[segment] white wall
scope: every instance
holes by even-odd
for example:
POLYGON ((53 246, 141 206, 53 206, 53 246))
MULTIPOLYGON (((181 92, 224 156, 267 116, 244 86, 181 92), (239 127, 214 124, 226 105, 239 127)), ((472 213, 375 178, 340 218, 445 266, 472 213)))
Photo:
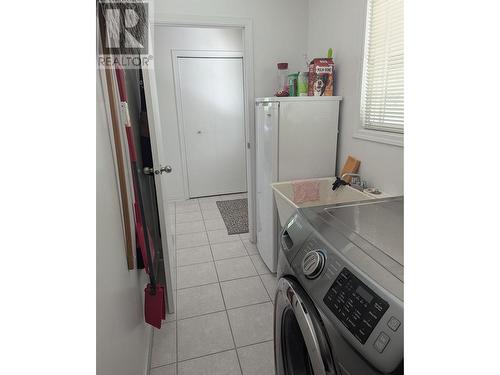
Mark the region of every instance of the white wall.
POLYGON ((353 138, 353 134, 359 126, 360 98, 364 36, 364 28, 366 12, 366 0, 309 0, 308 52, 309 58, 325 56, 329 47, 334 48, 334 58, 336 66, 336 80, 334 84, 334 94, 344 96, 341 105, 339 128, 340 126, 338 160, 337 167, 340 171, 349 153, 361 161, 360 173, 369 183, 391 194, 403 194, 403 148, 396 146, 372 142, 353 138))
MULTIPOLYGON (((335 52, 336 71, 335 94, 344 96, 341 106, 338 159, 337 168, 341 168, 349 153, 362 161, 360 172, 369 183, 376 186, 389 193, 396 194, 403 193, 403 148, 395 146, 356 139, 352 137, 359 124, 361 73, 366 0, 256 0, 252 1, 240 0, 212 0, 208 2, 193 0, 168 0, 155 2, 155 12, 172 15, 189 15, 250 18, 253 20, 254 33, 254 81, 256 97, 273 95, 276 71, 276 63, 280 61, 289 61, 290 70, 301 70, 305 68, 304 64, 303 53, 307 51, 309 58, 325 56, 328 48, 333 47, 335 52)), ((182 178, 175 174, 180 172, 180 158, 178 150, 178 135, 172 131, 164 135, 169 160, 175 170, 169 178, 169 198, 182 198, 182 178)), ((170 121, 176 125, 175 105, 172 88, 168 101, 160 102, 160 107, 167 106, 160 115, 165 128, 170 128, 170 121)), ((154 49, 156 65, 161 58, 159 49, 154 49)), ((170 64, 170 51, 168 51, 168 64, 170 64)), ((158 81, 158 91, 162 90, 158 81)))
POLYGON ((173 170, 170 174, 166 175, 168 188, 167 193, 170 200, 184 198, 183 177, 183 167, 181 159, 175 97, 175 91, 171 53, 171 49, 212 50, 230 50, 235 51, 243 49, 242 33, 240 29, 220 29, 175 27, 155 26, 154 47, 155 69, 160 116, 162 127, 162 134, 164 139, 166 163, 172 166, 173 170))
POLYGON ((97 195, 96 200, 96 278, 97 282, 96 295, 97 310, 96 315, 97 375, 136 375, 145 374, 151 329, 144 323, 143 312, 143 290, 146 283, 145 272, 136 270, 129 271, 127 268, 118 189, 103 97, 100 81, 98 76, 97 89, 97 101, 96 158, 98 162, 96 166, 97 195))
POLYGON ((276 72, 276 62, 287 61, 291 70, 303 69, 304 65, 303 55, 306 51, 307 38, 308 0, 212 0, 208 1, 192 0, 161 0, 155 2, 155 13, 161 13, 173 15, 191 15, 221 17, 228 17, 249 18, 253 20, 255 91, 256 97, 273 95, 276 72))
MULTIPOLYGON (((307 17, 308 5, 307 0, 214 0, 208 1, 186 0, 155 1, 155 13, 175 15, 250 18, 253 22, 254 77, 255 97, 274 95, 276 72, 276 63, 283 61, 288 62, 290 70, 301 70, 305 68, 303 55, 306 51, 307 39, 307 17)), ((182 198, 182 187, 179 183, 180 179, 176 172, 180 171, 180 158, 175 150, 178 145, 178 136, 168 129, 169 134, 164 134, 167 154, 171 152, 168 161, 174 169, 168 180, 169 194, 169 199, 182 198)), ((165 103, 159 91, 160 108, 165 104, 169 109, 162 110, 165 114, 160 113, 162 124, 165 128, 170 129, 170 121, 175 122, 176 127, 175 102, 171 101, 172 97, 165 103)), ((168 60, 170 65, 170 51, 167 51, 169 59, 164 59, 158 45, 158 31, 155 27, 155 67, 162 61, 168 60)), ((161 91, 162 78, 157 76, 157 90, 161 91)), ((210 49, 215 47, 213 41, 200 48, 210 49)), ((161 49, 168 49, 168 46, 161 46, 161 49)), ((235 42, 225 40, 229 43, 235 42)), ((168 83, 166 79, 163 84, 168 83)), ((173 95, 173 85, 171 93, 173 95)))

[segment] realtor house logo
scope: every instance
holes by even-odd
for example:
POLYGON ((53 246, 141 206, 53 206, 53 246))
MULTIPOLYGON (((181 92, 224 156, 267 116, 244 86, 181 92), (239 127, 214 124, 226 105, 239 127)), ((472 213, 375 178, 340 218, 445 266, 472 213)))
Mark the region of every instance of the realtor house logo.
POLYGON ((147 67, 148 63, 153 57, 150 53, 149 36, 149 2, 125 0, 118 1, 108 0, 101 0, 97 3, 98 9, 98 15, 101 38, 101 50, 98 57, 98 65, 102 67, 111 67, 118 64, 125 68, 132 68, 147 67))

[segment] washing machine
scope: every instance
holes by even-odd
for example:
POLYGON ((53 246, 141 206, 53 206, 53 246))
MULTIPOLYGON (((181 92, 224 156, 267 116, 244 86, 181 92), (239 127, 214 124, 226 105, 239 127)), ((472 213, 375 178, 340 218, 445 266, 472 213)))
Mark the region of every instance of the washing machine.
POLYGON ((280 250, 278 260, 278 284, 275 301, 274 328, 276 375, 348 375, 403 374, 403 286, 403 196, 361 202, 299 209, 289 220, 280 235, 280 250))

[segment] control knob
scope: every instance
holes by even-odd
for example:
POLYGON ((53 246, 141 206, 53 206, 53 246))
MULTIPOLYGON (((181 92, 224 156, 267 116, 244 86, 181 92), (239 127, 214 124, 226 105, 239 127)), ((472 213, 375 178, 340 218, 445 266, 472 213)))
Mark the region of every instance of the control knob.
POLYGON ((318 250, 314 250, 307 253, 302 262, 302 270, 304 275, 309 279, 313 279, 319 276, 324 268, 326 259, 325 255, 322 251, 318 250))

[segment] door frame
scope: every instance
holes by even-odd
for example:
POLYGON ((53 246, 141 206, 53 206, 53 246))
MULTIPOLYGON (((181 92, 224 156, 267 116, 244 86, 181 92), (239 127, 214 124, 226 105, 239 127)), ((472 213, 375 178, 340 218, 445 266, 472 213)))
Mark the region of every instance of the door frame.
MULTIPOLYGON (((177 122, 179 134, 180 150, 181 162, 183 169, 183 183, 184 199, 190 199, 189 187, 187 155, 185 132, 185 128, 182 105, 180 83, 180 70, 178 58, 241 58, 244 71, 244 58, 243 51, 209 50, 190 50, 172 49, 171 54, 175 93, 177 117, 177 122)), ((245 133, 245 144, 247 144, 248 140, 246 136, 246 129, 244 129, 245 133)), ((245 147, 245 161, 248 156, 246 151, 247 147, 245 147)), ((247 174, 247 191, 248 189, 248 172, 247 174)), ((245 102, 245 97, 243 99, 245 102)))
MULTIPOLYGON (((254 87, 253 46, 253 21, 249 18, 219 17, 211 16, 177 15, 162 13, 155 13, 150 30, 154 30, 154 26, 181 27, 232 28, 236 28, 241 29, 243 42, 243 61, 244 111, 246 148, 247 180, 248 206, 248 216, 250 240, 254 244, 256 241, 256 227, 255 222, 256 218, 255 203, 256 199, 255 194, 255 142, 254 109, 255 96, 254 87)), ((154 74, 149 75, 154 77, 154 74)))

